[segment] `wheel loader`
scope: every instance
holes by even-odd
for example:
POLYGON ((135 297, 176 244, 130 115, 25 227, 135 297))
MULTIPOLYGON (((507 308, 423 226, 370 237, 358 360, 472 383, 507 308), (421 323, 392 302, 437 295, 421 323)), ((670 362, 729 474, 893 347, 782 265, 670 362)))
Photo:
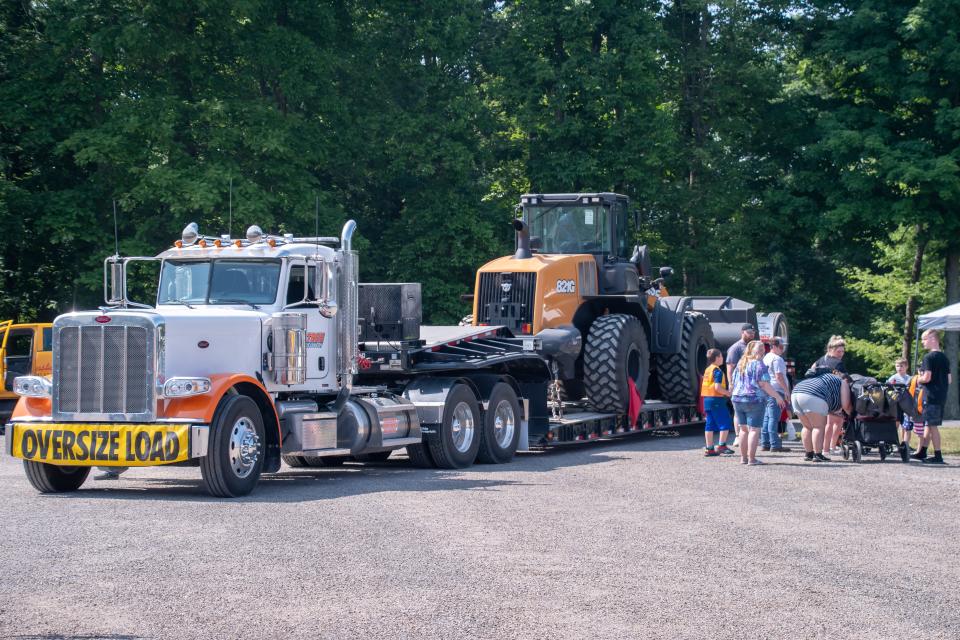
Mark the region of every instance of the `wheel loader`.
POLYGON ((476 274, 472 321, 474 325, 505 326, 516 335, 534 336, 533 347, 548 361, 564 401, 585 400, 596 411, 625 412, 634 386, 641 399, 657 399, 674 403, 696 403, 708 348, 725 349, 738 340, 742 323, 757 325, 762 340, 775 336, 787 339, 787 322, 782 313, 758 314, 753 304, 728 296, 670 296, 665 282, 673 272, 667 265, 653 270, 647 246, 632 243, 631 225, 637 228, 637 217, 626 196, 612 193, 523 194, 514 225, 516 236, 516 253, 487 262, 476 274))

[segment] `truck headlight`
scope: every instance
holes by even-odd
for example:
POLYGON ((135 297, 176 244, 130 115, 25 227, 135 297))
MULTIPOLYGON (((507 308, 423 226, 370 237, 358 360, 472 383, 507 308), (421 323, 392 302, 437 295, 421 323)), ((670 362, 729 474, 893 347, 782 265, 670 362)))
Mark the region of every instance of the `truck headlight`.
POLYGON ((13 392, 21 396, 32 397, 51 397, 52 391, 52 382, 46 378, 38 376, 19 376, 14 379, 13 388, 13 392))
POLYGON ((177 377, 172 377, 165 382, 163 389, 163 395, 168 398, 175 398, 184 397, 202 394, 209 392, 211 388, 211 382, 209 378, 177 377))

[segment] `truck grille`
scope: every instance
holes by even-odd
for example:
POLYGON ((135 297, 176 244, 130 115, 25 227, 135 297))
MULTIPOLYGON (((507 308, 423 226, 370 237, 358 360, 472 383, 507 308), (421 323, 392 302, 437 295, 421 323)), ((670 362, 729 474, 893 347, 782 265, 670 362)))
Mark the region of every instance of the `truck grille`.
POLYGON ((152 368, 153 327, 114 323, 107 325, 73 324, 59 327, 55 333, 54 413, 90 419, 117 419, 148 416, 154 413, 154 384, 152 368))
POLYGON ((485 272, 480 275, 478 310, 478 323, 505 326, 515 333, 522 333, 522 325, 527 324, 532 325, 534 316, 534 303, 536 287, 536 274, 517 272, 491 273, 485 272))

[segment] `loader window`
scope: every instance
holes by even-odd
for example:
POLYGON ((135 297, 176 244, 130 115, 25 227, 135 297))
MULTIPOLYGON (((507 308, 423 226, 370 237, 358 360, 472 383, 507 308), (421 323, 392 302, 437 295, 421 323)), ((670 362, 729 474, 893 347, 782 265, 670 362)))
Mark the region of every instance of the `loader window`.
POLYGON ((564 206, 550 205, 542 207, 528 207, 527 212, 531 236, 541 238, 541 253, 555 254, 611 253, 611 244, 608 235, 608 210, 601 206, 564 206))

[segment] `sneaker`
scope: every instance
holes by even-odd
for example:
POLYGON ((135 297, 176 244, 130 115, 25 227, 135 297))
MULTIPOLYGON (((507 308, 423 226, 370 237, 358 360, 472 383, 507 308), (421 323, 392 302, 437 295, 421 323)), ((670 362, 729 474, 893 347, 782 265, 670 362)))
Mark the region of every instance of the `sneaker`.
POLYGON ((833 448, 830 452, 831 454, 836 455, 842 455, 842 451, 841 447, 838 446, 833 448))
POLYGON ((704 456, 707 457, 716 457, 720 455, 720 453, 714 449, 705 449, 704 452, 704 456))
POLYGON ((927 464, 935 464, 944 465, 946 464, 942 457, 943 456, 936 456, 935 456, 922 459, 922 463, 927 464))
POLYGON ((805 455, 804 460, 808 462, 813 462, 817 461, 813 452, 806 452, 805 455))
POLYGON ((927 457, 927 453, 923 452, 922 453, 918 451, 910 456, 912 459, 917 460, 923 461, 928 458, 927 457))
POLYGON ((792 450, 791 449, 781 446, 777 447, 774 447, 769 450, 772 452, 789 452, 792 450))
POLYGON ((770 446, 761 446, 761 451, 763 451, 767 452, 771 450, 770 446))
POLYGON ((744 459, 741 459, 740 464, 745 465, 749 464, 748 463, 748 460, 744 459))
POLYGON ((717 448, 717 452, 724 455, 734 455, 735 453, 733 450, 725 445, 721 445, 717 448))
POLYGON ((815 454, 814 455, 814 459, 819 462, 831 462, 832 460, 821 453, 817 453, 815 454))
POLYGON ((757 459, 755 459, 748 462, 748 465, 753 466, 767 464, 761 460, 757 459))

